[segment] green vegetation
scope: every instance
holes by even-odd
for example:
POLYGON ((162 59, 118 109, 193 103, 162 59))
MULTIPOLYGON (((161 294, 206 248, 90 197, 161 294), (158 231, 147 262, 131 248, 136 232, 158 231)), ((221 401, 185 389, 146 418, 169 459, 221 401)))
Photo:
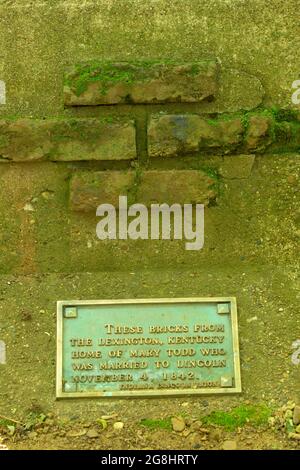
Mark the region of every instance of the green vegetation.
POLYGON ((273 106, 270 110, 275 120, 279 122, 285 121, 290 122, 297 120, 298 115, 298 111, 297 111, 293 109, 285 109, 274 107, 273 106))
POLYGON ((205 173, 216 182, 219 182, 221 178, 221 177, 218 172, 216 168, 210 167, 203 165, 198 168, 205 173))
POLYGON ((172 425, 171 420, 170 418, 166 418, 164 419, 142 419, 140 422, 141 425, 147 427, 151 429, 161 429, 172 430, 172 425))
POLYGON ((16 429, 16 425, 23 427, 24 430, 30 430, 36 426, 42 424, 46 419, 46 415, 42 413, 36 412, 30 412, 26 417, 22 423, 13 419, 11 419, 4 417, 0 419, 0 429, 4 428, 8 429, 9 432, 12 436, 14 434, 16 429))
POLYGON ((25 421, 25 429, 28 430, 32 429, 34 426, 42 424, 46 419, 46 415, 42 413, 31 412, 27 417, 25 421))
POLYGON ((0 419, 0 429, 1 427, 3 428, 7 427, 11 425, 12 425, 13 422, 11 420, 7 419, 0 419))
POLYGON ((66 83, 73 88, 77 96, 79 96, 86 91, 90 83, 98 82, 102 82, 102 94, 105 95, 108 85, 121 82, 131 84, 135 78, 135 72, 134 68, 124 67, 121 66, 117 67, 112 67, 112 64, 108 62, 93 62, 88 64, 81 64, 77 65, 74 73, 68 78, 66 83))
POLYGON ((210 200, 208 207, 212 207, 217 205, 217 201, 216 200, 222 193, 222 178, 219 173, 217 169, 209 166, 201 165, 199 169, 200 170, 207 174, 213 181, 210 187, 216 194, 216 198, 210 200))
POLYGON ((191 68, 187 73, 192 76, 198 75, 200 71, 200 66, 197 64, 192 64, 191 68))
POLYGON ((241 406, 234 408, 230 411, 227 412, 223 411, 214 411, 209 415, 201 418, 202 422, 206 424, 212 424, 223 427, 229 431, 233 431, 239 427, 249 424, 253 426, 260 426, 268 424, 268 418, 271 416, 272 412, 266 405, 250 406, 245 405, 241 405, 241 406))
MULTIPOLYGON (((265 405, 261 404, 256 406, 252 405, 241 405, 229 411, 215 411, 208 415, 200 418, 202 423, 208 425, 214 425, 223 427, 228 431, 235 431, 237 428, 242 427, 248 424, 255 427, 263 426, 268 424, 268 419, 272 414, 272 410, 265 405)), ((151 429, 163 429, 172 430, 172 425, 170 417, 163 419, 141 419, 140 424, 151 429)))
MULTIPOLYGON (((178 62, 171 59, 163 60, 150 60, 132 61, 129 63, 122 63, 102 62, 96 61, 85 64, 77 64, 74 71, 70 72, 66 80, 66 85, 73 89, 76 95, 79 96, 85 92, 90 83, 101 82, 101 93, 105 95, 109 86, 119 83, 131 84, 136 81, 146 81, 152 78, 149 73, 148 69, 154 66, 176 65, 178 62)), ((195 63, 190 67, 192 68, 186 73, 193 76, 198 74, 201 68, 201 64, 195 63)))
POLYGON ((220 119, 207 119, 206 121, 209 125, 214 126, 218 127, 217 126, 219 125, 220 121, 220 119))

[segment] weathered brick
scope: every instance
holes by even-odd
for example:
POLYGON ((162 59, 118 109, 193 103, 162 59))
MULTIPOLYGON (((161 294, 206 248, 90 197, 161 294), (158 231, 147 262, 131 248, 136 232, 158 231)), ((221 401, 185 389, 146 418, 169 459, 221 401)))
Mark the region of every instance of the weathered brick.
POLYGON ((153 115, 148 126, 148 149, 150 157, 170 157, 197 152, 202 149, 215 149, 220 151, 220 153, 227 153, 234 150, 242 141, 244 129, 241 118, 233 118, 226 120, 206 120, 197 115, 153 115))
POLYGON ((245 139, 245 145, 247 150, 254 151, 264 151, 272 142, 271 129, 273 121, 271 117, 267 116, 254 115, 249 118, 249 122, 247 131, 245 139))
POLYGON ((159 103, 182 102, 198 102, 215 96, 217 89, 218 64, 213 59, 194 63, 157 63, 153 62, 127 63, 112 63, 104 62, 80 64, 69 69, 66 74, 64 92, 65 104, 69 106, 107 105, 123 103, 159 103))
POLYGON ((1 160, 13 161, 36 160, 45 159, 46 156, 50 154, 52 148, 51 139, 48 131, 49 127, 49 123, 45 121, 29 119, 22 119, 18 120, 0 120, 0 152, 1 160))
POLYGON ((125 172, 113 171, 84 171, 76 173, 72 176, 70 183, 70 208, 75 211, 82 211, 84 212, 95 211, 98 205, 104 203, 113 204, 117 209, 120 196, 128 195, 128 204, 135 202, 144 204, 149 207, 153 203, 165 203, 170 204, 177 203, 181 204, 188 203, 201 203, 206 205, 217 196, 216 184, 213 178, 203 171, 189 170, 150 170, 142 173, 137 179, 134 171, 125 172), (134 202, 132 199, 132 193, 134 190, 134 202))
POLYGON ((129 188, 134 184, 134 172, 104 171, 98 171, 94 172, 90 171, 83 171, 74 174, 71 179, 70 184, 70 208, 75 211, 80 211, 87 212, 96 210, 97 206, 102 203, 112 204, 114 207, 118 207, 119 199, 119 195, 126 195, 129 188))
POLYGON ((55 161, 100 160, 127 160, 136 158, 135 127, 133 121, 121 122, 109 122, 93 118, 82 118, 78 119, 54 119, 40 120, 34 119, 0 120, 0 155, 2 160, 15 161, 50 160, 55 161))
POLYGON ((216 181, 204 171, 188 170, 165 170, 163 171, 155 170, 144 172, 141 178, 141 183, 137 192, 137 201, 142 203, 148 206, 152 203, 165 203, 170 204, 177 203, 181 204, 190 203, 208 204, 210 200, 216 198, 216 181))

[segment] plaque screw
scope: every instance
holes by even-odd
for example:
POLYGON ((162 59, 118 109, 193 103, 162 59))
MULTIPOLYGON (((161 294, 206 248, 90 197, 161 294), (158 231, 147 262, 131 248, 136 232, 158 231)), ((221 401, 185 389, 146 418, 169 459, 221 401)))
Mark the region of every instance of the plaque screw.
POLYGON ((64 317, 67 318, 76 318, 77 316, 77 311, 76 307, 66 307, 64 311, 64 317))
POLYGON ((230 314, 231 312, 230 304, 226 302, 227 303, 219 303, 217 306, 217 310, 218 314, 230 314))

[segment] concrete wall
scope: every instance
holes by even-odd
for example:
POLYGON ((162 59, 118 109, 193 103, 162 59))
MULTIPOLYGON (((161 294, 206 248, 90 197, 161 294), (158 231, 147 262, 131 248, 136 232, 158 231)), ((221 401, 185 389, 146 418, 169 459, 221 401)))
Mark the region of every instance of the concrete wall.
POLYGON ((59 114, 63 111, 62 96, 62 79, 64 66, 83 60, 96 59, 126 60, 171 58, 190 61, 208 57, 218 57, 224 66, 244 71, 261 79, 266 90, 266 104, 277 104, 284 107, 290 105, 291 83, 298 78, 299 66, 297 55, 300 40, 298 30, 299 5, 297 0, 254 0, 250 2, 242 0, 185 0, 176 0, 169 2, 162 0, 141 0, 61 1, 57 0, 33 2, 21 1, 1 1, 0 41, 1 45, 0 72, 8 87, 8 103, 1 113, 43 116, 59 114))

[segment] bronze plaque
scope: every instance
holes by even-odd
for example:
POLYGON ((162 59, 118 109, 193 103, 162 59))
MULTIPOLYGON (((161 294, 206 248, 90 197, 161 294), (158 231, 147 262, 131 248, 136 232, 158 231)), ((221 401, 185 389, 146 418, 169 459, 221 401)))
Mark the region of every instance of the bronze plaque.
POLYGON ((236 298, 223 298, 138 299, 120 300, 59 301, 57 316, 57 397, 111 397, 216 394, 241 393, 236 298))

